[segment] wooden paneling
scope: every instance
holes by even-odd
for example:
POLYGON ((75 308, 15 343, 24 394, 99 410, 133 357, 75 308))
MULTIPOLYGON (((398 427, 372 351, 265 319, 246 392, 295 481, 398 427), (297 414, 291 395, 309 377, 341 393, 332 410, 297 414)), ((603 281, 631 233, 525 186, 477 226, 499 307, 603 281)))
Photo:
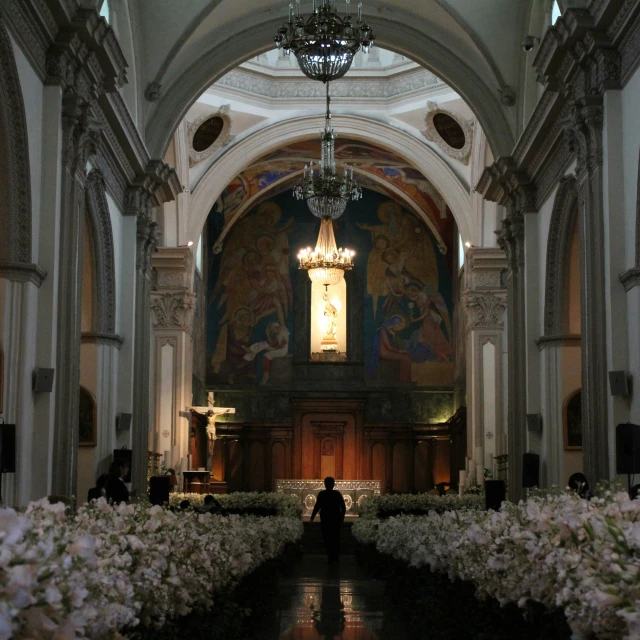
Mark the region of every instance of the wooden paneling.
POLYGON ((414 490, 419 493, 424 493, 433 487, 433 476, 430 458, 430 444, 425 441, 421 441, 416 445, 414 454, 415 460, 415 473, 414 490))
POLYGON ((336 446, 335 439, 330 437, 326 437, 321 440, 320 444, 321 458, 320 456, 321 464, 320 478, 324 478, 330 476, 335 478, 336 474, 336 446))
POLYGON ((395 444, 393 448, 393 459, 392 468, 393 472, 392 479, 392 491, 398 493, 405 493, 410 490, 409 473, 409 469, 413 466, 410 461, 410 456, 414 454, 405 443, 401 442, 395 444))
POLYGON ((434 480, 436 484, 443 482, 450 482, 450 470, 449 449, 450 449, 448 440, 435 440, 434 443, 435 448, 434 465, 434 480))
POLYGON ((252 442, 250 449, 250 460, 251 462, 249 472, 249 491, 265 491, 265 450, 262 442, 252 442))
POLYGON ((286 458, 286 450, 285 445, 281 442, 277 442, 272 444, 271 453, 271 458, 272 462, 271 469, 271 485, 268 490, 275 491, 275 479, 287 479, 286 458))
POLYGON ((243 449, 239 440, 231 440, 227 442, 227 452, 226 479, 228 490, 229 492, 240 491, 243 489, 243 449))
POLYGON ((381 481, 383 492, 386 490, 386 481, 387 477, 386 472, 386 448, 384 444, 380 443, 376 443, 373 447, 372 452, 372 479, 381 481))

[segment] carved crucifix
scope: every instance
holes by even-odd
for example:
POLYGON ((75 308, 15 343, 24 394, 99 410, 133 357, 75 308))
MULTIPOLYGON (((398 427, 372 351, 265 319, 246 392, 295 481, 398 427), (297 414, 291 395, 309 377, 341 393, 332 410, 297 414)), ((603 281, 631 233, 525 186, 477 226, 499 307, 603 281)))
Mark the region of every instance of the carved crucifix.
POLYGON ((191 411, 207 417, 207 428, 206 426, 208 447, 207 452, 207 468, 213 477, 213 457, 216 438, 217 440, 216 425, 216 416, 226 414, 235 414, 235 408, 223 408, 214 406, 214 395, 212 391, 208 395, 208 406, 203 406, 191 407, 191 411))

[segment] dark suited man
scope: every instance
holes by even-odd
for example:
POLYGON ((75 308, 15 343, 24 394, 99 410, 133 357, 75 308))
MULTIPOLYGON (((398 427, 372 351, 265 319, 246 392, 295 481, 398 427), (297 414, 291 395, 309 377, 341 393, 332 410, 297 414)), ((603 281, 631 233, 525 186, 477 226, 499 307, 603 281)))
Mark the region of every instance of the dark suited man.
POLYGON ((324 479, 325 490, 319 492, 315 506, 310 519, 312 523, 317 513, 320 512, 321 528, 325 548, 330 563, 338 561, 340 550, 340 534, 343 522, 346 512, 346 506, 342 495, 339 491, 334 490, 335 482, 334 478, 328 477, 324 479))

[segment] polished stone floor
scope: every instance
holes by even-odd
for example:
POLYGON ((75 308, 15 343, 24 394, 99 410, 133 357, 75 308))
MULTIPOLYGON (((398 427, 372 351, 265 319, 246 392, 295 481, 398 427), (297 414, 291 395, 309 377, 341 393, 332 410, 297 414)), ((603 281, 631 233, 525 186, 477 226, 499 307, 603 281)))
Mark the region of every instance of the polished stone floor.
POLYGON ((353 555, 343 555, 339 564, 329 566, 324 555, 306 553, 290 575, 281 579, 277 587, 277 611, 273 622, 278 628, 261 637, 288 640, 382 640, 386 639, 403 640, 409 637, 403 631, 400 620, 395 620, 390 605, 384 593, 385 585, 383 581, 373 579, 357 564, 353 555))

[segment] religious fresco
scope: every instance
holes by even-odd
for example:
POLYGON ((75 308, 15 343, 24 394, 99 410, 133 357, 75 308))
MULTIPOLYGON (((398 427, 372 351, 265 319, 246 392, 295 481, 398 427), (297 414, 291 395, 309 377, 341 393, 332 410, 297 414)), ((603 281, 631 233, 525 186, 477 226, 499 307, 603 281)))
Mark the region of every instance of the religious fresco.
MULTIPOLYGON (((421 387, 445 387, 453 384, 452 289, 450 255, 444 257, 428 227, 412 213, 383 194, 365 188, 362 200, 349 204, 347 211, 335 224, 338 246, 347 245, 356 252, 354 263, 365 284, 365 310, 364 331, 367 384, 374 386, 421 387)), ((207 289, 207 383, 208 387, 235 386, 284 387, 292 380, 293 322, 293 286, 298 270, 297 252, 300 247, 315 246, 320 221, 309 213, 306 202, 296 201, 288 191, 265 201, 250 210, 235 225, 223 242, 221 252, 214 253, 215 241, 225 224, 225 215, 214 208, 209 218, 209 273, 207 289)))
MULTIPOLYGON (((397 199, 399 193, 415 211, 424 212, 438 234, 443 233, 448 225, 446 204, 440 194, 424 175, 393 153, 377 148, 366 143, 339 139, 336 143, 336 159, 338 164, 345 162, 365 173, 358 173, 358 180, 361 186, 380 192, 397 199)), ((318 144, 316 140, 310 140, 286 147, 264 157, 246 169, 229 184, 217 201, 213 210, 224 214, 224 225, 232 224, 238 214, 256 204, 264 197, 272 198, 291 187, 302 167, 312 161, 317 163, 318 144)), ((440 242, 440 250, 445 250, 440 242)))

